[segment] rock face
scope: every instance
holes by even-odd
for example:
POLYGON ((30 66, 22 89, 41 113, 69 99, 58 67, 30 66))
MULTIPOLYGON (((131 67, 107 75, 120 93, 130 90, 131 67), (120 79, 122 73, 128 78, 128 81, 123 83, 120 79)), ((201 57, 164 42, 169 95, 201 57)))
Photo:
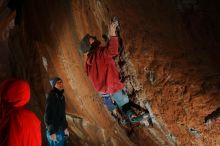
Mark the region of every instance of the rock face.
MULTIPOLYGON (((2 35, 10 31, 10 35, 0 38, 1 53, 0 68, 0 80, 9 77, 26 78, 32 86, 32 99, 29 106, 42 120, 46 94, 50 89, 49 78, 58 74, 64 80, 67 106, 67 116, 71 133, 70 144, 75 145, 148 145, 152 146, 163 145, 180 145, 187 146, 194 145, 215 146, 220 145, 220 102, 219 98, 220 94, 219 36, 220 32, 219 28, 218 1, 192 0, 187 1, 179 0, 174 1, 152 0, 141 0, 137 1, 127 0, 114 1, 110 0, 77 0, 73 1, 65 0, 54 1, 50 0, 46 1, 30 1, 22 3, 21 23, 10 30, 12 13, 1 15, 0 31, 2 35), (78 50, 80 40, 88 33, 96 36, 102 41, 102 34, 107 31, 109 22, 112 16, 118 16, 121 24, 121 30, 125 51, 122 57, 124 63, 120 67, 120 72, 128 90, 129 96, 132 101, 149 111, 153 121, 153 128, 135 128, 127 132, 117 124, 102 104, 101 99, 94 90, 84 71, 82 56, 78 50)), ((0 14, 6 10, 5 1, 0 3, 0 14)), ((46 129, 42 123, 42 133, 46 129)))

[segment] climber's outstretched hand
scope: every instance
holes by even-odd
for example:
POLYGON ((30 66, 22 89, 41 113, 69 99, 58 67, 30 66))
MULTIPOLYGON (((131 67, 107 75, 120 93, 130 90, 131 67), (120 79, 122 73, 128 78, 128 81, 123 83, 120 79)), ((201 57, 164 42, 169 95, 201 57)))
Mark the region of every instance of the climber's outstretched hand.
POLYGON ((116 28, 118 25, 118 21, 115 21, 111 22, 111 23, 109 27, 109 34, 110 38, 112 36, 117 36, 116 33, 116 28))

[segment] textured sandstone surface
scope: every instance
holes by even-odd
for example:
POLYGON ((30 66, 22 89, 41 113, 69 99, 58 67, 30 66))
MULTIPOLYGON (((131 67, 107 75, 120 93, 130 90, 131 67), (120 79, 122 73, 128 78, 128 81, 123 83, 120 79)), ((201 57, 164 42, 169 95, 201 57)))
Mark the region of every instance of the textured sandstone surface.
MULTIPOLYGON (((216 0, 211 3, 206 0, 191 1, 171 0, 167 1, 159 0, 141 0, 137 1, 131 0, 92 0, 54 1, 50 0, 46 1, 40 0, 36 1, 24 1, 24 12, 21 25, 12 29, 13 25, 11 21, 15 14, 10 13, 0 21, 0 47, 1 51, 0 60, 0 81, 10 76, 28 79, 32 87, 32 99, 29 107, 36 112, 42 120, 46 95, 50 88, 48 79, 57 74, 64 80, 67 106, 67 116, 71 131, 71 144, 76 145, 140 145, 155 146, 159 145, 202 146, 215 146, 220 145, 220 94, 219 35, 219 10, 216 0), (96 35, 100 41, 102 34, 107 31, 110 18, 115 15, 119 17, 121 24, 121 33, 125 48, 125 53, 123 57, 124 64, 120 70, 132 101, 149 110, 153 120, 153 127, 147 128, 136 128, 129 130, 121 128, 102 105, 101 101, 84 72, 82 57, 78 51, 80 41, 86 33, 96 35)), ((0 15, 5 8, 5 1, 0 3, 0 15)), ((45 128, 42 124, 42 133, 45 128)))

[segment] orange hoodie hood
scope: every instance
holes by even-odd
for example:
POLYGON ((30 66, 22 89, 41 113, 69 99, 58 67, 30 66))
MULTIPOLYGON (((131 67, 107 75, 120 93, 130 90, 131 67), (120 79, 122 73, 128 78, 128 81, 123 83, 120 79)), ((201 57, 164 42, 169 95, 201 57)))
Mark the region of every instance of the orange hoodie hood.
POLYGON ((0 87, 0 92, 1 102, 2 104, 14 107, 19 107, 23 106, 29 102, 30 98, 30 87, 27 81, 23 80, 11 79, 12 80, 7 80, 3 81, 0 87))

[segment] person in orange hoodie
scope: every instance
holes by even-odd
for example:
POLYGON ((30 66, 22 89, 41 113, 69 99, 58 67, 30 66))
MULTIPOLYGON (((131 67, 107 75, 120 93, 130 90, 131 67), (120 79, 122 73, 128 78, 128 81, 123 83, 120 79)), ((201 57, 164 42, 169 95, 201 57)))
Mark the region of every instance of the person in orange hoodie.
POLYGON ((3 81, 0 87, 0 146, 41 146, 42 142, 41 136, 40 121, 34 113, 26 108, 25 105, 29 102, 30 98, 30 87, 27 81, 23 80, 11 79, 12 80, 7 80, 3 81))

